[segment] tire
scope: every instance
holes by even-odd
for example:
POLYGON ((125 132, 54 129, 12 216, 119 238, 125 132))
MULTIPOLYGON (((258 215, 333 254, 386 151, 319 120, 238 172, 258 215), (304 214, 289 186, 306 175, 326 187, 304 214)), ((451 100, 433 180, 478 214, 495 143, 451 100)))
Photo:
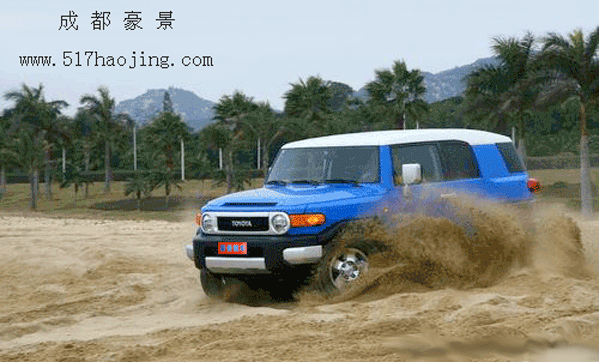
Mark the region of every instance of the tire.
POLYGON ((251 294, 257 302, 270 302, 289 301, 293 299, 292 293, 295 289, 293 283, 280 280, 276 277, 268 276, 270 277, 253 278, 250 280, 246 280, 247 288, 252 291, 251 294))
POLYGON ((244 294, 247 294, 248 290, 247 291, 248 286, 244 281, 236 277, 219 275, 213 274, 205 268, 202 268, 200 275, 200 279, 202 287, 205 293, 209 298, 218 299, 228 302, 244 301, 244 294))
POLYGON ((368 255, 373 251, 373 247, 366 242, 352 242, 342 246, 333 244, 329 250, 321 260, 318 265, 315 277, 318 288, 326 295, 336 295, 341 293, 362 278, 364 274, 368 271, 369 265, 368 255))
POLYGON ((224 286, 224 282, 222 278, 211 273, 205 268, 200 269, 200 279, 202 287, 206 295, 211 298, 221 298, 223 293, 224 286))

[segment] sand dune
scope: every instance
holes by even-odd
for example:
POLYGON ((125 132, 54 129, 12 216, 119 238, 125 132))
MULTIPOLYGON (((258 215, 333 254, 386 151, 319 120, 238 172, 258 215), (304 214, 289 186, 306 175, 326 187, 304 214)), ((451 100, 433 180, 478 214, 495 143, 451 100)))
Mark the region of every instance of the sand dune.
POLYGON ((599 221, 575 218, 572 224, 560 211, 538 210, 534 229, 518 227, 520 219, 502 211, 487 212, 477 220, 474 233, 435 219, 422 219, 388 239, 389 253, 375 263, 366 286, 352 295, 326 300, 306 291, 293 303, 262 302, 257 306, 207 300, 200 288, 198 272, 185 256, 183 247, 189 243, 196 227, 190 222, 177 223, 65 219, 0 216, 0 361, 181 361, 185 360, 252 361, 329 361, 341 359, 355 361, 538 361, 599 360, 599 277, 599 221), (429 272, 410 274, 392 267, 400 259, 431 266, 429 272), (504 250, 502 255, 476 257, 476 250, 504 250), (575 246, 579 227, 581 248, 575 246))

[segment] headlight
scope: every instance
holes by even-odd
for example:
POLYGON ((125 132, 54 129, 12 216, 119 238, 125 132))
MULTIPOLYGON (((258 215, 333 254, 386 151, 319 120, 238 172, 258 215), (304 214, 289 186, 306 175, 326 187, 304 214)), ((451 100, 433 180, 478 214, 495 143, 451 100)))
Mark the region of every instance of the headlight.
POLYGON ((216 228, 216 218, 211 215, 207 213, 202 215, 201 224, 201 228, 204 233, 211 233, 215 232, 216 228))
POLYGON ((277 234, 282 234, 288 231, 290 226, 290 223, 289 218, 286 214, 282 213, 278 213, 271 216, 270 222, 273 229, 277 234))

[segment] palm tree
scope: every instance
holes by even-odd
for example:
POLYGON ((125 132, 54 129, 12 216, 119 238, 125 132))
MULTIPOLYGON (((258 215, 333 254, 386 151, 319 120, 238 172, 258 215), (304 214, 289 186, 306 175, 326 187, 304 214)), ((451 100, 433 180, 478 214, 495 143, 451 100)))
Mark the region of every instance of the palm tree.
POLYGON ((149 191, 164 186, 165 192, 165 200, 166 208, 169 209, 169 199, 171 191, 174 187, 181 191, 182 187, 178 184, 181 182, 181 178, 176 177, 175 173, 167 168, 160 168, 153 170, 149 177, 150 178, 149 185, 149 191))
POLYGON ((367 84, 366 89, 370 96, 368 103, 381 114, 387 122, 396 122, 398 129, 405 129, 406 116, 410 119, 415 120, 428 111, 428 107, 423 98, 426 89, 424 85, 424 79, 421 73, 418 69, 408 70, 405 61, 395 61, 393 65, 392 69, 384 69, 375 71, 376 76, 374 81, 367 84))
MULTIPOLYGON (((82 174, 87 176, 88 173, 91 167, 91 152, 98 140, 96 139, 98 132, 96 132, 97 125, 95 121, 95 116, 91 113, 89 109, 83 108, 79 108, 74 118, 71 123, 70 128, 72 136, 72 140, 71 145, 75 152, 82 152, 83 162, 83 167, 82 174)), ((85 182, 85 197, 89 197, 89 184, 93 182, 89 178, 89 182, 85 182)))
POLYGON ((258 107, 251 98, 239 91, 235 91, 232 96, 224 95, 214 107, 215 114, 213 118, 217 121, 216 126, 210 134, 213 134, 223 146, 226 156, 224 161, 227 192, 231 192, 235 179, 235 169, 233 153, 242 147, 241 141, 243 137, 243 122, 248 115, 258 107), (222 135, 227 135, 228 139, 223 143, 222 135))
POLYGON ((8 133, 10 119, 4 114, 0 119, 0 199, 5 191, 6 193, 6 169, 12 157, 12 151, 9 144, 10 139, 8 133))
POLYGON ((79 189, 82 185, 85 185, 86 189, 85 197, 87 198, 88 194, 87 191, 88 185, 91 181, 82 171, 79 167, 74 167, 70 165, 66 168, 66 172, 62 176, 62 180, 59 188, 66 188, 72 185, 74 186, 74 203, 78 202, 77 201, 77 197, 79 189))
POLYGON ((580 104, 580 112, 579 117, 581 138, 580 142, 581 176, 581 198, 583 214, 590 217, 593 213, 593 198, 592 194, 588 144, 589 138, 586 113, 589 105, 596 105, 599 100, 599 61, 597 54, 599 43, 599 26, 585 38, 582 30, 576 30, 566 37, 552 32, 545 38, 540 61, 548 70, 548 90, 545 94, 545 99, 558 100, 564 100, 570 98, 576 98, 580 104))
POLYGON ((203 128, 198 133, 198 140, 201 145, 205 145, 214 152, 220 149, 228 149, 230 143, 232 138, 232 133, 230 129, 218 123, 212 123, 203 128))
MULTIPOLYGON (((146 128, 147 134, 149 138, 146 142, 150 142, 154 151, 159 153, 158 157, 152 157, 161 164, 154 163, 158 169, 154 175, 156 180, 154 187, 164 186, 166 194, 166 203, 168 208, 170 190, 173 184, 180 189, 176 182, 173 171, 174 167, 174 149, 182 140, 186 140, 190 138, 189 126, 182 120, 180 115, 176 114, 171 111, 165 110, 158 115, 146 128)), ((168 97, 168 93, 165 93, 165 109, 172 109, 172 105, 168 97)))
POLYGON ((283 121, 282 117, 277 117, 268 102, 259 102, 255 110, 251 111, 244 120, 243 125, 248 128, 255 138, 252 141, 260 144, 260 151, 261 159, 259 162, 258 168, 262 169, 264 176, 269 164, 269 151, 273 144, 290 131, 283 121))
POLYGON ((326 81, 319 77, 311 76, 305 81, 300 78, 298 83, 291 83, 292 88, 285 93, 283 97, 285 101, 284 111, 287 116, 293 118, 299 118, 305 120, 311 127, 313 133, 317 133, 329 119, 332 112, 331 105, 333 92, 330 86, 330 82, 326 81))
POLYGON ((119 132, 124 130, 126 124, 122 121, 130 121, 129 117, 124 113, 114 114, 115 103, 115 99, 110 97, 108 89, 104 86, 98 87, 99 97, 87 94, 81 97, 80 101, 95 118, 99 125, 98 130, 98 137, 104 143, 105 153, 105 192, 109 192, 112 179, 112 172, 110 159, 111 157, 111 147, 116 143, 119 132))
POLYGON ((134 194, 136 198, 137 202, 137 207, 140 212, 141 208, 141 197, 147 197, 151 194, 153 182, 148 175, 135 174, 133 178, 128 180, 124 192, 125 196, 129 196, 130 194, 134 194))
POLYGON ((239 129, 244 117, 246 117, 251 111, 255 110, 257 106, 252 97, 246 96, 242 91, 236 91, 231 95, 224 95, 214 107, 215 114, 214 119, 220 123, 229 126, 230 129, 234 131, 239 129))
POLYGON ((66 144, 70 142, 71 136, 71 131, 69 130, 70 118, 63 115, 61 115, 56 117, 50 125, 51 127, 47 135, 47 142, 45 148, 45 171, 44 173, 46 189, 46 194, 49 199, 52 195, 52 187, 54 172, 54 168, 52 167, 55 162, 52 158, 53 152, 55 148, 62 149, 66 144))
POLYGON ((338 112, 343 110, 347 104, 348 99, 354 92, 353 88, 346 84, 339 82, 334 82, 329 82, 329 87, 331 90, 331 98, 329 102, 329 105, 332 111, 338 112))
POLYGON ((189 138, 190 134, 189 128, 179 115, 166 111, 159 114, 147 127, 148 134, 150 138, 154 149, 161 153, 165 160, 167 169, 171 171, 174 169, 174 148, 180 143, 181 139, 185 140, 189 138))
POLYGON ((46 102, 43 93, 43 87, 40 83, 39 88, 32 88, 23 83, 21 91, 12 91, 5 94, 5 99, 15 101, 14 107, 7 110, 6 114, 10 117, 11 124, 7 132, 16 144, 19 151, 16 155, 20 164, 29 171, 31 184, 31 208, 35 209, 37 205, 37 195, 39 170, 43 164, 49 165, 49 151, 58 136, 64 137, 64 133, 57 124, 57 119, 60 114, 60 109, 67 106, 67 102, 59 101, 46 102))
POLYGON ((518 134, 518 149, 522 157, 526 158, 525 133, 525 117, 537 104, 540 88, 538 82, 535 43, 534 36, 529 32, 522 39, 497 37, 493 39, 493 52, 499 64, 487 65, 472 72, 466 78, 467 83, 466 98, 468 103, 467 112, 474 115, 474 118, 485 118, 488 122, 487 127, 496 131, 505 131, 506 121, 513 118, 518 134))

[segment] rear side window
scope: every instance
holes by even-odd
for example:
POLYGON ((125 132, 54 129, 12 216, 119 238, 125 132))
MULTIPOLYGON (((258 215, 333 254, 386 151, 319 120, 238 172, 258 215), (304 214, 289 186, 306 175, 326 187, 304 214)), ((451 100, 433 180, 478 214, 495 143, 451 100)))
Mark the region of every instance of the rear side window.
POLYGON ((439 142, 439 151, 443 167, 443 175, 445 180, 453 180, 475 178, 479 178, 479 172, 472 153, 471 147, 467 144, 459 142, 439 142))
MULTIPOLYGON (((421 167, 423 182, 432 182, 441 180, 441 168, 437 149, 434 144, 423 144, 421 145, 397 146, 392 147, 393 164, 395 176, 402 175, 402 165, 405 164, 417 163, 421 165, 421 167)), ((401 183, 394 177, 397 185, 401 183)))
POLYGON ((498 143, 496 144, 504 160, 508 170, 511 173, 520 172, 524 172, 525 168, 521 159, 514 148, 513 143, 509 142, 504 143, 498 143))

